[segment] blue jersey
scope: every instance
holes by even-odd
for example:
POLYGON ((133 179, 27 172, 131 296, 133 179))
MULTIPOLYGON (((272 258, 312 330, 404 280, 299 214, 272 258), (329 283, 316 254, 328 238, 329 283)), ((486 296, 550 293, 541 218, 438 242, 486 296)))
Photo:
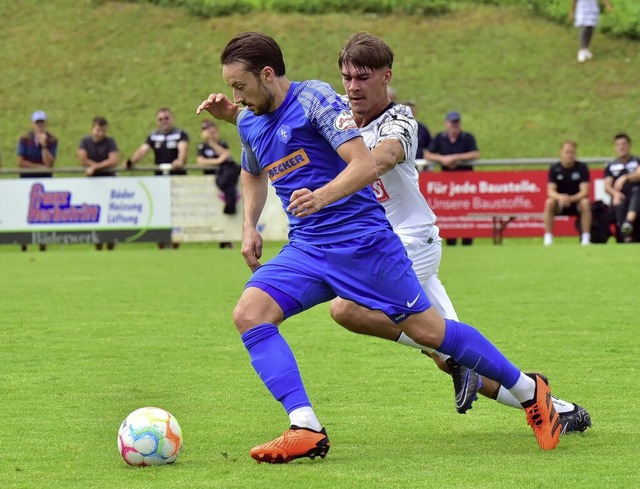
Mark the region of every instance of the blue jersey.
MULTIPOLYGON (((296 190, 306 188, 313 191, 332 181, 347 165, 335 151, 340 145, 361 135, 353 121, 348 107, 328 84, 318 81, 293 82, 281 106, 275 111, 258 116, 246 109, 241 112, 237 121, 239 133, 243 148, 241 161, 243 169, 255 175, 266 172, 285 210, 289 206, 291 194, 296 190)), ((376 200, 371 187, 367 186, 359 191, 329 205, 312 215, 300 218, 287 213, 290 227, 289 238, 291 242, 299 241, 315 244, 327 244, 340 242, 390 228, 383 209, 376 200)))

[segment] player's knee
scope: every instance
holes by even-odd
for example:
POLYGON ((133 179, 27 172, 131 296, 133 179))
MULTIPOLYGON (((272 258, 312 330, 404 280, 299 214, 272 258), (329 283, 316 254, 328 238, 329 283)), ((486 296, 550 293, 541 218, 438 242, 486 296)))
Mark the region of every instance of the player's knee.
POLYGON ((241 300, 235 307, 233 311, 233 319, 234 323, 240 334, 242 334, 252 328, 261 323, 266 321, 260 321, 255 315, 251 308, 245 306, 245 302, 244 304, 241 300))
POLYGON ((350 304, 346 301, 338 298, 331 301, 330 306, 330 312, 331 316, 334 321, 342 326, 346 326, 349 322, 349 318, 351 317, 350 304))

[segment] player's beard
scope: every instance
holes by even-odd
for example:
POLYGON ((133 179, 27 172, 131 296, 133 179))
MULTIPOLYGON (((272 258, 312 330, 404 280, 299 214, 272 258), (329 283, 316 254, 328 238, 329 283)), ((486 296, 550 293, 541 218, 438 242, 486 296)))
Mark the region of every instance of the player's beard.
POLYGON ((270 112, 273 108, 275 100, 275 96, 273 92, 261 81, 259 81, 259 90, 262 97, 262 101, 260 104, 256 104, 254 107, 253 113, 257 116, 270 112))

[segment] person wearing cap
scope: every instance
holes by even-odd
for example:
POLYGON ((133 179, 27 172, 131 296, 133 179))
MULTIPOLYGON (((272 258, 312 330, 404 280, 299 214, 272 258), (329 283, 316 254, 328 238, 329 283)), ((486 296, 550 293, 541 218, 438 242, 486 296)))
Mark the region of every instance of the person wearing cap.
MULTIPOLYGON (((233 160, 228 144, 220 138, 219 128, 213 121, 206 119, 201 122, 201 141, 198 146, 196 164, 204 168, 204 174, 211 175, 216 175, 216 184, 223 194, 225 203, 223 213, 231 215, 236 214, 237 192, 237 185, 241 169, 239 165, 233 160)), ((231 242, 220 242, 220 248, 232 248, 233 246, 231 242)))
MULTIPOLYGON (((417 111, 416 106, 416 102, 412 100, 408 100, 402 104, 410 108, 414 118, 416 118, 418 143, 416 153, 416 160, 424 159, 424 150, 428 148, 432 138, 431 134, 426 125, 421 122, 417 120, 416 115, 417 111)), ((424 169, 426 170, 429 168, 425 167, 424 169)))
MULTIPOLYGON (((125 166, 128 170, 143 159, 149 151, 153 150, 155 157, 155 165, 171 164, 171 168, 169 172, 170 175, 186 175, 185 167, 188 150, 189 140, 187 133, 183 130, 175 127, 172 111, 168 107, 164 107, 157 110, 156 115, 157 130, 151 133, 143 144, 135 150, 133 154, 126 162, 125 166)), ((154 173, 157 175, 163 175, 163 171, 159 169, 154 173)))
POLYGON ((203 173, 207 175, 217 174, 220 167, 226 161, 231 159, 231 155, 228 145, 225 141, 221 141, 218 127, 212 120, 203 120, 201 123, 201 141, 197 148, 197 155, 196 164, 204 168, 203 173))
MULTIPOLYGON (((45 112, 41 110, 37 110, 31 115, 32 128, 29 132, 20 137, 17 149, 17 164, 19 168, 31 170, 44 169, 51 169, 55 163, 58 141, 52 134, 47 131, 47 116, 45 112)), ((51 171, 30 171, 19 174, 21 178, 48 178, 52 177, 51 171)), ((46 243, 40 243, 39 246, 40 251, 46 251, 46 243)), ((22 251, 27 251, 27 243, 21 243, 21 247, 22 251)))
POLYGON ((237 186, 240 174, 240 167, 233 159, 227 143, 219 139, 219 130, 216 124, 210 120, 203 120, 201 124, 202 132, 202 141, 198 146, 197 164, 205 168, 204 174, 216 174, 216 184, 223 193, 225 201, 224 214, 236 214, 237 186))
MULTIPOLYGON (((436 162, 441 165, 443 171, 471 171, 474 167, 469 163, 479 158, 479 150, 474 136, 470 133, 461 130, 461 114, 456 111, 450 111, 446 114, 445 121, 445 130, 439 133, 434 137, 429 146, 429 150, 424 153, 427 160, 436 162)), ((463 238, 462 245, 471 245, 473 241, 472 238, 463 238)), ((446 240, 448 245, 455 245, 457 240, 453 237, 446 240)))
MULTIPOLYGON (((29 132, 20 137, 17 150, 17 162, 19 168, 28 169, 47 169, 52 168, 55 163, 58 141, 52 134, 47 131, 47 116, 45 112, 41 110, 34 111, 31 118, 32 128, 29 132)), ((52 177, 51 171, 43 171, 41 172, 29 172, 21 173, 21 178, 45 178, 52 177)))

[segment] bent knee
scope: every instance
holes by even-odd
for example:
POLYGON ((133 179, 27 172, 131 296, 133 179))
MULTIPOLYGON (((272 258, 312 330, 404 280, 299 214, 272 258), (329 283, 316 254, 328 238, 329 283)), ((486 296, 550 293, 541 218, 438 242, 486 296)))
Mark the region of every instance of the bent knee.
POLYGON ((353 303, 340 298, 334 298, 330 303, 330 314, 333 320, 341 325, 347 324, 352 316, 354 312, 353 303))

